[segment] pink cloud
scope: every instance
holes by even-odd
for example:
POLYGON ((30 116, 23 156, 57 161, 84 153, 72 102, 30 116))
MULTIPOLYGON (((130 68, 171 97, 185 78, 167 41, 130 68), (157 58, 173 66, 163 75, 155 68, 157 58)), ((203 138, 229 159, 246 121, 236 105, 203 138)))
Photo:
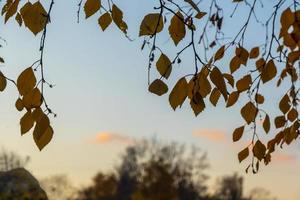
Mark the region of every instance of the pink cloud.
POLYGON ((226 136, 224 132, 219 130, 211 129, 199 129, 201 130, 197 130, 192 133, 194 137, 197 137, 204 138, 211 141, 216 142, 225 142, 226 140, 226 136))
POLYGON ((99 144, 103 144, 115 142, 124 144, 128 144, 132 143, 132 139, 131 139, 128 137, 120 134, 108 132, 101 132, 97 134, 91 139, 90 138, 90 143, 99 144))
POLYGON ((296 162, 296 157, 292 155, 281 153, 274 153, 272 156, 272 161, 274 161, 286 163, 292 163, 296 162))

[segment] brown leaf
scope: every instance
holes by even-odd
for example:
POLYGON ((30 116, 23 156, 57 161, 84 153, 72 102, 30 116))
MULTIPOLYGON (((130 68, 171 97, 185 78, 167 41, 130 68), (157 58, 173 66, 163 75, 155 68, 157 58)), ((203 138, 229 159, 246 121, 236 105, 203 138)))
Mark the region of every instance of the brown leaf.
POLYGON ((149 90, 150 92, 155 94, 159 96, 163 95, 163 94, 167 93, 168 89, 167 85, 161 80, 159 79, 154 80, 151 84, 150 83, 149 90))
POLYGON ((211 80, 217 88, 222 94, 226 102, 227 98, 228 94, 227 95, 227 90, 224 78, 222 74, 218 68, 216 67, 214 67, 211 72, 210 74, 210 78, 211 80))
POLYGON ((249 123, 254 122, 257 114, 258 110, 253 103, 249 101, 241 110, 241 114, 244 119, 247 123, 247 124, 251 124, 249 123))
POLYGON ((185 78, 184 77, 180 79, 179 80, 174 87, 169 96, 169 102, 171 106, 175 111, 177 107, 182 105, 185 100, 187 96, 188 90, 188 84, 185 78))
POLYGON ((161 76, 166 77, 164 78, 168 79, 170 75, 172 70, 172 66, 171 62, 168 57, 164 54, 162 53, 159 58, 156 64, 157 69, 161 76))
POLYGON ((249 149, 247 146, 246 148, 239 152, 238 154, 238 158, 240 163, 249 156, 249 149))
POLYGON ((244 126, 242 126, 237 128, 236 128, 233 133, 232 138, 233 138, 233 142, 235 142, 241 139, 242 136, 244 131, 244 126))
POLYGON ((84 10, 85 12, 86 18, 88 18, 93 15, 100 9, 101 5, 101 1, 99 0, 87 0, 84 6, 84 10))
POLYGON ((143 20, 140 26, 140 29, 139 36, 147 35, 151 35, 150 36, 160 32, 163 30, 163 20, 159 13, 152 13, 147 15, 146 15, 143 20))
POLYGON ((186 35, 186 31, 184 21, 184 17, 179 11, 172 17, 169 28, 169 33, 172 39, 176 46, 185 36, 186 35))

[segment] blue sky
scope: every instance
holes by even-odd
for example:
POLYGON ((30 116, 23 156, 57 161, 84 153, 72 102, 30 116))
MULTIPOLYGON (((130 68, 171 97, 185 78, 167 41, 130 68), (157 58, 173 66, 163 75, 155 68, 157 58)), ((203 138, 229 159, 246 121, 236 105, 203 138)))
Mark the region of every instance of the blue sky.
MULTIPOLYGON (((244 170, 247 163, 239 164, 237 158, 238 151, 242 149, 243 144, 231 144, 231 130, 243 123, 240 117, 239 110, 245 102, 238 102, 236 106, 229 110, 225 108, 223 101, 215 108, 209 104, 203 113, 196 118, 187 104, 175 112, 169 105, 167 96, 159 97, 147 92, 147 73, 148 51, 140 52, 142 39, 137 38, 138 32, 137 27, 146 13, 152 12, 152 4, 144 0, 142 4, 137 0, 133 0, 130 4, 124 1, 117 1, 117 5, 125 11, 125 19, 129 25, 129 34, 134 41, 128 41, 113 24, 105 33, 101 31, 97 23, 97 15, 85 21, 83 15, 79 24, 76 23, 77 3, 72 1, 56 1, 54 6, 52 22, 49 26, 44 59, 47 80, 56 86, 52 89, 47 89, 46 96, 51 107, 59 116, 51 121, 55 131, 54 139, 42 152, 38 151, 30 134, 21 137, 19 131, 19 120, 22 114, 17 112, 14 106, 17 95, 15 88, 10 85, 0 97, 1 106, 0 113, 0 142, 6 149, 15 151, 23 155, 30 155, 31 161, 28 167, 39 177, 43 177, 59 173, 67 173, 78 185, 86 184, 97 171, 111 169, 118 160, 118 156, 126 147, 128 140, 155 136, 164 140, 173 140, 196 145, 207 152, 211 167, 210 172, 212 186, 215 176, 229 174, 236 171, 246 176, 246 185, 247 189, 258 186, 265 187, 282 199, 289 200, 295 200, 300 198, 300 193, 297 184, 300 176, 298 171, 299 167, 298 144, 280 151, 276 160, 267 167, 262 167, 258 175, 244 174, 244 170), (95 142, 97 135, 105 133, 111 136, 108 140, 95 142), (204 132, 225 136, 220 140, 209 137, 204 132)), ((7 63, 0 68, 7 76, 15 78, 24 69, 32 64, 39 56, 38 48, 40 35, 36 37, 26 29, 17 27, 16 23, 11 21, 6 25, 0 27, 0 35, 8 41, 0 51, 7 63)), ((172 84, 182 73, 190 70, 193 66, 192 61, 187 58, 178 66, 174 66, 174 75, 168 83, 172 84)), ((275 114, 279 111, 271 110, 279 99, 275 99, 270 95, 274 92, 268 85, 264 90, 269 94, 266 98, 270 103, 265 107, 275 114)), ((161 40, 164 44, 163 48, 172 54, 174 51, 172 42, 163 35, 161 40)), ((256 31, 250 31, 249 37, 254 44, 258 38, 256 31)), ((239 29, 225 24, 225 29, 233 32, 239 29)), ((227 70, 228 62, 224 62, 223 67, 227 70)), ((239 25, 239 19, 232 19, 239 25)), ((151 75, 153 79, 156 74, 151 75)))

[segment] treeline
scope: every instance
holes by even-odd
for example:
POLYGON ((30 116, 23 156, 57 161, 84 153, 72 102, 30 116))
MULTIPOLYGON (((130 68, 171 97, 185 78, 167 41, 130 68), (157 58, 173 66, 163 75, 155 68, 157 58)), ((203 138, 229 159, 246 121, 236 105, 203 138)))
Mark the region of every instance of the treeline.
POLYGON ((99 172, 94 176, 92 184, 83 188, 74 188, 66 176, 54 176, 40 181, 50 200, 153 200, 273 200, 277 198, 272 197, 268 191, 262 188, 255 188, 247 197, 244 193, 243 184, 244 180, 242 176, 234 174, 218 178, 215 188, 209 190, 207 183, 209 177, 207 171, 209 167, 206 153, 194 147, 189 147, 176 143, 163 143, 153 139, 135 142, 134 144, 126 148, 125 152, 121 157, 120 163, 110 172, 99 172))

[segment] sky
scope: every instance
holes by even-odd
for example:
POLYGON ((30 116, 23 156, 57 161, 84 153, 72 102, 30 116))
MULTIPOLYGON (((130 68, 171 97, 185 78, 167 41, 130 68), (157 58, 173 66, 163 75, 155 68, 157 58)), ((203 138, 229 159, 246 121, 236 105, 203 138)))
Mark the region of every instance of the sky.
MULTIPOLYGON (((5 149, 14 151, 24 156, 30 155, 31 159, 28 168, 37 177, 42 178, 57 174, 66 174, 78 185, 88 184, 93 176, 100 170, 111 170, 119 160, 120 153, 136 139, 156 137, 164 141, 175 141, 195 145, 208 153, 208 158, 211 165, 208 173, 211 177, 210 184, 214 185, 215 177, 238 172, 245 176, 245 186, 247 190, 256 187, 263 187, 269 190, 280 199, 289 200, 295 200, 300 198, 298 183, 300 176, 299 171, 300 159, 299 154, 300 146, 296 143, 290 147, 286 147, 274 154, 274 158, 270 166, 262 166, 258 174, 245 174, 246 162, 238 164, 237 153, 245 146, 247 139, 237 144, 233 144, 231 140, 232 130, 243 123, 240 116, 239 111, 245 102, 239 102, 231 109, 226 109, 222 99, 216 108, 210 105, 196 118, 187 104, 174 112, 169 104, 167 95, 158 97, 148 92, 147 72, 148 52, 140 50, 143 40, 137 37, 138 33, 137 27, 146 13, 152 12, 153 3, 143 0, 143 6, 136 0, 131 0, 130 6, 124 1, 116 1, 117 5, 127 11, 124 16, 129 26, 129 34, 133 41, 129 41, 114 25, 110 26, 107 31, 102 32, 97 23, 97 15, 85 20, 82 12, 80 24, 76 23, 77 3, 70 0, 66 1, 55 1, 52 18, 48 30, 44 57, 46 79, 56 87, 46 90, 46 97, 53 111, 57 113, 57 117, 51 120, 55 132, 54 139, 41 153, 35 145, 31 134, 27 134, 21 137, 19 129, 19 119, 23 115, 15 110, 14 103, 18 96, 15 88, 11 84, 0 96, 1 107, 0 112, 0 144, 5 149)), ((0 66, 0 70, 9 77, 16 78, 19 73, 39 58, 39 40, 41 35, 35 36, 24 28, 18 28, 14 21, 9 21, 5 26, 1 17, 0 34, 7 41, 0 50, 1 56, 5 58, 6 63, 0 66)), ((193 65, 191 59, 187 58, 179 65, 174 66, 173 75, 169 83, 173 84, 182 73, 190 70, 193 65)), ((268 86, 263 89, 267 94, 266 99, 268 104, 263 106, 275 115, 278 111, 273 109, 279 100, 272 96, 273 91, 268 86)), ((174 44, 162 35, 163 48, 174 54, 175 50, 169 47, 174 44)), ((248 36, 250 42, 258 39, 256 31, 250 31, 248 36)), ((225 29, 231 32, 239 30, 225 23, 225 29)), ((231 19, 237 24, 241 23, 239 19, 231 19)), ((153 71, 150 78, 154 78, 157 74, 153 71)))

